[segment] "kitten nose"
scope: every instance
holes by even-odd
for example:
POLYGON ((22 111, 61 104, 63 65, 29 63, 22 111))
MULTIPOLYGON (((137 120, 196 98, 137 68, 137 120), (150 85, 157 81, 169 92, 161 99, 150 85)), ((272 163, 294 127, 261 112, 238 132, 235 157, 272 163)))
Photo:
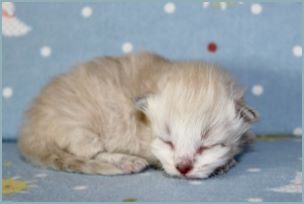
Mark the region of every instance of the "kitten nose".
POLYGON ((192 170, 193 166, 191 161, 189 161, 185 163, 181 163, 176 165, 176 169, 183 175, 185 175, 190 171, 192 170))

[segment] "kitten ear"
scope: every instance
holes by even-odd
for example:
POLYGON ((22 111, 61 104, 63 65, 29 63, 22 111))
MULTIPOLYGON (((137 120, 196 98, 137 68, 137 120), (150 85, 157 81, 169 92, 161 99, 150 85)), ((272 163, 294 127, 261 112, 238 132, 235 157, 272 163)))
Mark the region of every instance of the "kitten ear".
POLYGON ((243 100, 235 101, 236 109, 241 118, 243 118, 246 122, 251 123, 252 123, 258 120, 259 118, 259 113, 251 107, 247 106, 243 100))
POLYGON ((244 96, 245 91, 244 90, 242 87, 236 84, 232 83, 230 86, 232 94, 232 97, 235 102, 235 105, 237 113, 245 122, 252 123, 258 120, 259 118, 259 113, 245 103, 244 96))
POLYGON ((241 136, 240 140, 241 144, 244 144, 253 143, 256 138, 256 134, 253 132, 249 130, 247 131, 241 136))
POLYGON ((134 100, 135 105, 137 109, 144 112, 147 108, 147 98, 149 97, 145 96, 137 96, 139 97, 135 97, 134 100))

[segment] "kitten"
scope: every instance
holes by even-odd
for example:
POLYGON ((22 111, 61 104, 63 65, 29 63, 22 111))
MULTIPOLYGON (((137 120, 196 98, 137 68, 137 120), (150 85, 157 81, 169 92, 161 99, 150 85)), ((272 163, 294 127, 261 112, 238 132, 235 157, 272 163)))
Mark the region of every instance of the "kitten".
POLYGON ((250 124, 258 119, 258 114, 251 108, 246 105, 243 98, 243 91, 226 72, 218 68, 214 65, 203 62, 180 62, 170 61, 158 55, 146 52, 118 57, 100 57, 75 67, 69 72, 55 77, 41 92, 34 100, 26 114, 18 144, 23 156, 35 164, 66 171, 94 174, 110 175, 132 173, 141 171, 149 165, 161 165, 169 175, 191 178, 205 178, 221 167, 226 168, 230 166, 234 156, 239 153, 241 145, 248 140, 250 124))

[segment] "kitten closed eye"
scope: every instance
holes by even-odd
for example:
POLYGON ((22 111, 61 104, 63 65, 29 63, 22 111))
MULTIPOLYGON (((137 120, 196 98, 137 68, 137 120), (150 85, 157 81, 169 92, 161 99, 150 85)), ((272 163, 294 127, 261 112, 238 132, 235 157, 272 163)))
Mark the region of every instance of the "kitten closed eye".
POLYGON ((201 146, 197 149, 196 153, 200 155, 206 150, 213 148, 213 147, 217 145, 212 145, 210 146, 201 146))
POLYGON ((171 147, 171 149, 174 149, 174 146, 172 142, 170 141, 168 141, 161 139, 164 143, 171 147))
POLYGON ((197 149, 196 153, 200 155, 201 154, 207 149, 207 147, 201 146, 197 149))
POLYGON ((221 145, 219 146, 224 147, 227 145, 221 144, 213 144, 215 145, 205 146, 201 146, 197 149, 196 153, 200 155, 201 154, 205 151, 205 150, 210 149, 216 146, 221 145))

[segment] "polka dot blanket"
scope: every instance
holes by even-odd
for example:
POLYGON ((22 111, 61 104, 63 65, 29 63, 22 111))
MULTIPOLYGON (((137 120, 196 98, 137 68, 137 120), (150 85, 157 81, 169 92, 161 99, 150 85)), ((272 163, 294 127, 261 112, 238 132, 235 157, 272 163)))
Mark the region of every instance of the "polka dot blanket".
POLYGON ((273 3, 260 1, 234 1, 224 2, 188 0, 156 1, 119 1, 51 3, 2 2, 2 97, 3 175, 2 179, 3 199, 9 201, 123 201, 127 202, 154 201, 247 201, 251 202, 274 201, 301 201, 302 186, 301 155, 301 139, 302 133, 301 118, 302 102, 301 76, 302 60, 301 21, 302 1, 289 1, 273 3), (136 52, 141 50, 155 52, 170 59, 183 60, 203 60, 219 64, 228 70, 246 89, 245 100, 261 114, 261 120, 253 126, 253 130, 260 135, 259 140, 250 151, 239 158, 238 164, 226 174, 205 180, 188 180, 171 178, 159 170, 148 169, 139 174, 120 176, 100 176, 72 174, 34 167, 19 158, 15 143, 22 120, 22 116, 32 99, 53 76, 67 71, 74 64, 88 60, 96 56, 117 56, 127 53, 136 52))

